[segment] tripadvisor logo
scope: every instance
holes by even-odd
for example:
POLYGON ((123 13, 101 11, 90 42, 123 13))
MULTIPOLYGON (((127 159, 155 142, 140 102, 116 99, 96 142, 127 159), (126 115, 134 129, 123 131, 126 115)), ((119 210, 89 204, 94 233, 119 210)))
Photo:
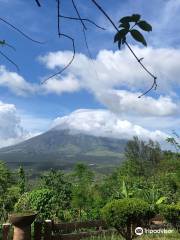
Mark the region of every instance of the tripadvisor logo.
POLYGON ((140 235, 139 236, 143 234, 144 231, 142 227, 137 227, 135 230, 136 235, 140 235))
POLYGON ((143 234, 169 234, 173 232, 173 230, 171 229, 145 229, 147 228, 143 229, 142 227, 137 227, 135 230, 135 234, 139 236, 143 234))

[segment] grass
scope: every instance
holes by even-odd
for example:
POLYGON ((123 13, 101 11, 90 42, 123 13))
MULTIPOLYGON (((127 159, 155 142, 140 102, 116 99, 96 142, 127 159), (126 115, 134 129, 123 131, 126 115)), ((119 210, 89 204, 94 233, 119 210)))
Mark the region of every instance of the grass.
MULTIPOLYGON (((134 239, 141 240, 176 240, 180 239, 180 234, 178 232, 174 231, 172 232, 174 233, 164 234, 145 234, 134 239)), ((88 240, 124 240, 124 238, 122 238, 122 237, 115 234, 114 235, 108 236, 101 236, 88 238, 88 240)))

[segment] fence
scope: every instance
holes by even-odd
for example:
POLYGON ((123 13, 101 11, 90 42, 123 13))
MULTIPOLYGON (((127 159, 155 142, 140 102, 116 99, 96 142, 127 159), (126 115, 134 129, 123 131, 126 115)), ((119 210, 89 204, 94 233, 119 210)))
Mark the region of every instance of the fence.
MULTIPOLYGON (((100 235, 105 235, 110 234, 115 231, 108 229, 106 224, 102 221, 97 220, 97 221, 74 222, 70 223, 55 223, 51 220, 47 220, 43 223, 35 222, 33 228, 33 235, 31 239, 31 237, 28 239, 39 240, 79 240, 83 238, 100 235)), ((11 226, 10 224, 3 224, 2 233, 2 240, 13 240, 10 236, 11 226)))

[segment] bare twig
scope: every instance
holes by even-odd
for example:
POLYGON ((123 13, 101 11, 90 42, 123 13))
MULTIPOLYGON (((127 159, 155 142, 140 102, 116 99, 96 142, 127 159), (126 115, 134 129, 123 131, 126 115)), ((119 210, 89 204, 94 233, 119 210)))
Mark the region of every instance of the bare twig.
POLYGON ((0 17, 0 21, 4 22, 6 24, 12 28, 16 31, 18 32, 26 38, 31 41, 39 44, 43 44, 44 43, 36 40, 35 40, 26 34, 18 28, 16 27, 12 24, 6 20, 0 17))
POLYGON ((61 34, 60 33, 60 0, 57 0, 57 16, 58 28, 58 32, 59 38, 61 34))
POLYGON ((58 36, 60 37, 62 36, 70 40, 71 40, 73 49, 73 54, 71 59, 67 65, 62 69, 54 74, 50 76, 41 82, 41 84, 43 84, 49 80, 50 79, 57 76, 58 75, 62 74, 72 63, 74 60, 76 52, 75 49, 75 43, 74 38, 73 38, 70 36, 66 34, 62 33, 61 34, 60 25, 60 0, 56 0, 57 2, 57 19, 58 23, 57 26, 58 24, 57 28, 58 26, 57 32, 58 30, 58 36))
POLYGON ((89 19, 85 18, 81 18, 81 19, 74 17, 67 16, 61 15, 59 15, 59 17, 71 20, 77 20, 81 21, 82 20, 88 22, 92 24, 98 28, 102 30, 106 30, 106 29, 100 26, 93 21, 89 19))
POLYGON ((75 10, 77 14, 77 15, 79 18, 81 22, 84 29, 87 30, 86 26, 83 21, 78 10, 74 1, 75 0, 72 0, 72 3, 75 10))
MULTIPOLYGON (((140 98, 148 93, 154 88, 156 91, 157 85, 157 77, 152 74, 144 65, 144 64, 141 63, 142 59, 139 59, 135 53, 132 49, 127 42, 126 40, 125 43, 128 48, 131 52, 135 58, 144 70, 153 78, 153 82, 151 87, 145 92, 141 95, 138 97, 140 98)), ((119 30, 113 21, 100 5, 98 4, 96 0, 91 0, 93 3, 103 14, 109 21, 116 30, 116 31, 120 31, 119 30)))
POLYGON ((144 70, 153 78, 153 82, 150 88, 145 92, 139 96, 137 97, 140 98, 148 93, 153 89, 155 89, 156 91, 157 85, 157 77, 152 74, 142 63, 141 61, 143 60, 142 58, 140 59, 138 58, 130 46, 126 41, 125 43, 126 45, 129 49, 133 55, 139 63, 144 70))
POLYGON ((1 55, 12 64, 16 67, 17 71, 19 71, 19 68, 17 64, 6 55, 1 51, 0 50, 0 55, 1 55))
POLYGON ((76 52, 75 49, 75 42, 73 38, 66 34, 62 33, 60 33, 60 37, 61 36, 68 38, 70 40, 71 40, 73 48, 73 55, 70 61, 69 62, 63 69, 56 73, 50 76, 46 79, 41 82, 41 84, 43 84, 50 79, 56 76, 61 74, 71 65, 74 60, 76 52))
POLYGON ((86 47, 87 48, 88 54, 91 60, 92 60, 92 57, 89 47, 86 34, 84 27, 83 29, 83 33, 86 47))
POLYGON ((3 46, 1 47, 6 46, 7 46, 15 51, 16 50, 13 46, 9 44, 4 40, 0 40, 0 46, 3 46))
POLYGON ((5 46, 7 46, 13 50, 16 51, 15 47, 10 44, 9 45, 6 41, 5 46))
POLYGON ((41 7, 41 5, 39 1, 40 0, 35 0, 36 4, 37 2, 38 7, 41 7))

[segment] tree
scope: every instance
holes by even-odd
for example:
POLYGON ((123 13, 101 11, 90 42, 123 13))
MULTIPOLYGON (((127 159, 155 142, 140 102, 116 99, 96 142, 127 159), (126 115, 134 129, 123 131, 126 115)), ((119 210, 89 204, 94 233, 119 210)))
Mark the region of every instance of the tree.
MULTIPOLYGON (((131 36, 134 40, 146 46, 147 46, 147 42, 142 34, 138 29, 148 32, 152 31, 152 27, 148 22, 143 19, 141 19, 141 15, 137 14, 133 14, 130 16, 126 16, 120 19, 118 28, 116 25, 108 14, 102 6, 102 5, 95 0, 91 0, 92 7, 97 8, 107 21, 108 20, 113 27, 117 32, 114 37, 114 42, 118 42, 118 48, 120 49, 122 45, 125 45, 130 51, 140 65, 143 69, 153 80, 152 85, 149 89, 139 96, 140 97, 146 94, 157 87, 157 77, 148 70, 142 62, 144 58, 139 58, 128 43, 127 40, 127 36, 131 36)), ((72 36, 62 32, 62 24, 61 20, 62 18, 68 21, 78 21, 81 25, 85 43, 90 57, 91 55, 88 45, 86 34, 87 27, 87 23, 93 25, 102 30, 106 30, 97 24, 91 19, 87 18, 82 18, 79 10, 79 6, 76 4, 75 0, 71 0, 72 6, 77 16, 64 16, 61 12, 63 1, 57 0, 53 0, 57 5, 57 17, 56 15, 57 23, 57 31, 58 37, 63 37, 72 42, 73 53, 72 58, 63 69, 59 70, 59 71, 43 81, 44 82, 53 77, 63 72, 71 65, 74 60, 76 52, 76 47, 75 40, 72 36)), ((11 23, 4 19, 0 18, 0 20, 25 37, 30 40, 36 43, 42 44, 43 43, 33 39, 11 23)), ((6 55, 0 50, 0 54, 13 64, 17 69, 19 69, 18 65, 13 61, 6 55)), ((40 9, 44 4, 47 4, 39 0, 34 0, 34 4, 35 2, 40 9)), ((7 46, 13 48, 11 45, 4 40, 1 40, 0 43, 3 46, 7 46)), ((76 34, 79 35, 79 33, 76 34)))
POLYGON ((143 201, 143 200, 132 198, 124 198, 126 199, 114 200, 106 204, 104 208, 102 210, 102 215, 104 219, 108 224, 116 229, 121 236, 127 240, 131 240, 137 237, 135 232, 135 228, 138 227, 142 227, 146 226, 148 221, 154 214, 154 212, 150 210, 149 204, 143 201))
POLYGON ((180 202, 179 202, 176 204, 165 205, 160 206, 160 211, 161 213, 169 223, 171 223, 174 228, 180 233, 180 202))
POLYGON ((70 209, 72 193, 72 185, 66 178, 64 174, 60 171, 51 169, 50 171, 45 174, 41 177, 40 186, 41 189, 46 189, 50 190, 53 194, 54 198, 56 199, 56 203, 54 207, 56 212, 56 216, 60 218, 60 219, 63 218, 63 211, 70 209))
POLYGON ((87 213, 86 212, 90 206, 92 201, 91 186, 93 178, 93 172, 89 170, 87 166, 81 163, 80 163, 75 166, 75 167, 73 175, 74 179, 74 182, 72 196, 72 206, 78 209, 78 217, 81 221, 83 212, 87 213))
POLYGON ((158 143, 151 140, 147 142, 144 141, 139 139, 138 137, 134 137, 133 140, 128 141, 127 145, 125 149, 125 155, 126 161, 125 161, 123 166, 121 167, 131 176, 149 176, 155 173, 155 169, 160 162, 162 158, 162 152, 158 143))
POLYGON ((18 184, 20 189, 20 194, 21 194, 25 193, 26 189, 26 178, 24 169, 21 165, 18 171, 19 180, 18 184))
POLYGON ((137 192, 137 196, 145 201, 150 204, 151 209, 157 212, 158 210, 158 206, 163 203, 167 200, 167 197, 163 195, 162 194, 161 190, 154 184, 153 185, 147 188, 145 187, 141 189, 140 188, 137 192))
POLYGON ((156 181, 161 189, 164 195, 168 196, 168 200, 167 198, 168 203, 173 203, 177 202, 180 197, 180 163, 178 155, 179 153, 168 151, 164 151, 163 158, 160 162, 160 163, 156 172, 156 181))
POLYGON ((43 189, 36 189, 22 195, 18 201, 15 206, 15 211, 19 213, 23 213, 32 212, 34 211, 38 213, 38 217, 40 220, 53 219, 57 217, 56 214, 56 200, 57 200, 54 195, 53 191, 45 188, 43 189))
POLYGON ((180 137, 174 130, 173 132, 173 136, 171 137, 169 137, 165 140, 172 145, 175 149, 177 153, 180 152, 180 137))
POLYGON ((14 180, 13 182, 13 179, 12 174, 5 164, 6 163, 4 163, 0 161, 0 221, 5 221, 7 220, 7 216, 9 211, 12 211, 14 203, 17 201, 19 191, 18 190, 20 189, 13 187, 14 180))

